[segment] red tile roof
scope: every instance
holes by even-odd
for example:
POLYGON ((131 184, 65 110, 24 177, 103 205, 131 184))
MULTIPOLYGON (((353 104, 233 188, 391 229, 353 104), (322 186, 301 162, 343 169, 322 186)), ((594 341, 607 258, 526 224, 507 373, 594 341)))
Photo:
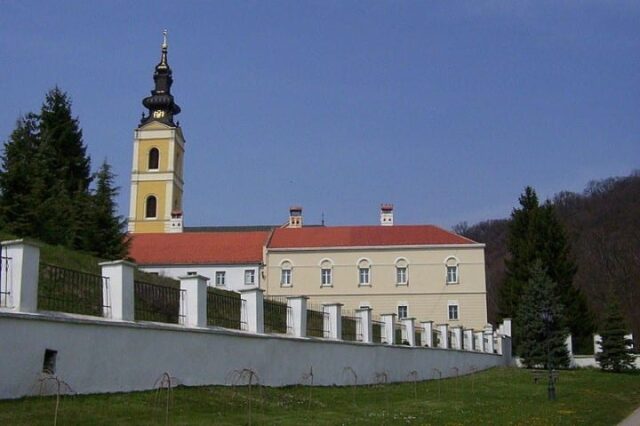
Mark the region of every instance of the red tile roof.
POLYGON ((182 264, 254 264, 262 262, 262 251, 268 237, 269 231, 233 232, 217 232, 156 233, 131 235, 130 256, 136 263, 144 265, 182 264))
POLYGON ((432 225, 396 225, 394 226, 352 226, 292 228, 280 228, 275 230, 269 244, 269 248, 305 248, 350 247, 389 246, 416 245, 478 244, 476 242, 456 234, 432 225))

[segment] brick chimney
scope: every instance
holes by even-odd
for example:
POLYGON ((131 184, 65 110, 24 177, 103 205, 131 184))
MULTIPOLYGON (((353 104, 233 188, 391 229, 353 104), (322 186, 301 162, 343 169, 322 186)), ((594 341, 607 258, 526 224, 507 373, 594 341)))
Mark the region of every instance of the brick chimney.
POLYGON ((301 228, 303 225, 302 206, 291 206, 289 210, 290 215, 289 216, 289 223, 288 228, 301 228))
POLYGON ((386 203, 382 203, 380 207, 380 226, 393 226, 394 222, 393 215, 393 211, 394 207, 393 204, 386 203))

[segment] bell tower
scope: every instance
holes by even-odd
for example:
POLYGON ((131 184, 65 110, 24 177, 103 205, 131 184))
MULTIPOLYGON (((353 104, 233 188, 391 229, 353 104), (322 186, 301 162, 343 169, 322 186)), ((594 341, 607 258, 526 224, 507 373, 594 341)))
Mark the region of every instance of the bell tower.
POLYGON ((180 113, 181 109, 175 102, 170 90, 173 82, 172 72, 167 60, 168 42, 166 29, 163 33, 163 39, 160 62, 156 65, 153 77, 155 86, 150 95, 141 101, 148 110, 148 114, 143 113, 141 121, 134 134, 133 158, 128 229, 130 233, 153 233, 182 232, 183 161, 185 141, 179 123, 174 123, 174 116, 180 113))

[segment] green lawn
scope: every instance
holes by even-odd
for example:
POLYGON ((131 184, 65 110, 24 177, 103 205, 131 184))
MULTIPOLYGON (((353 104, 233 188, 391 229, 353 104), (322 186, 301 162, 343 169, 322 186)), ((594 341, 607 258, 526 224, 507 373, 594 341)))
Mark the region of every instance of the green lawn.
MULTIPOLYGON (((619 374, 605 373, 595 370, 562 371, 557 386, 558 399, 554 402, 547 401, 546 383, 534 384, 530 371, 515 369, 495 369, 456 379, 399 384, 351 387, 298 387, 276 388, 220 387, 176 388, 168 395, 166 390, 120 394, 107 394, 87 396, 65 396, 60 399, 57 424, 164 424, 167 417, 167 400, 169 395, 168 424, 296 424, 498 424, 548 425, 565 424, 614 425, 640 406, 640 375, 636 373, 619 374)), ((32 397, 19 400, 0 402, 0 424, 53 424, 56 401, 55 397, 32 397)))

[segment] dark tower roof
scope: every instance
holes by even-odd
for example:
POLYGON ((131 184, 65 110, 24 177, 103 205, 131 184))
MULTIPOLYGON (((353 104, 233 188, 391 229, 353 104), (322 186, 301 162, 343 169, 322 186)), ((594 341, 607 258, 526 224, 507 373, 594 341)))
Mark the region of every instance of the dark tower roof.
POLYGON ((173 82, 172 71, 167 60, 167 52, 168 48, 167 39, 167 30, 163 32, 163 40, 161 58, 160 62, 155 68, 154 77, 155 87, 151 92, 151 96, 144 98, 142 103, 149 111, 148 116, 143 114, 140 125, 144 125, 152 121, 157 121, 172 126, 176 126, 173 120, 174 115, 180 114, 181 109, 174 101, 174 97, 169 93, 173 82))

